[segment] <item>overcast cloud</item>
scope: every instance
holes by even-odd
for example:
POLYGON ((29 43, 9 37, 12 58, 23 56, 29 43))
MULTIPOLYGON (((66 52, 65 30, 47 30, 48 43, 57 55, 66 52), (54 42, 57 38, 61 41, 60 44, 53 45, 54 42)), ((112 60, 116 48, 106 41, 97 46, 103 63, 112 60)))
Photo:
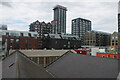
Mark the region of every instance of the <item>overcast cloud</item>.
POLYGON ((2 0, 0 3, 0 24, 6 24, 8 25, 8 29, 13 30, 19 30, 23 31, 27 30, 28 32, 29 28, 29 24, 37 20, 41 21, 39 22, 46 21, 44 22, 49 22, 53 20, 53 7, 57 5, 58 4, 67 7, 68 11, 67 12, 67 33, 71 33, 71 20, 79 17, 91 20, 92 22, 92 29, 95 30, 107 32, 113 33, 111 32, 117 31, 117 22, 118 4, 118 0, 109 0, 109 3, 108 0, 103 0, 105 1, 99 0, 69 0, 71 1, 60 0, 59 2, 55 0, 51 0, 51 2, 47 0, 22 0, 2 0))

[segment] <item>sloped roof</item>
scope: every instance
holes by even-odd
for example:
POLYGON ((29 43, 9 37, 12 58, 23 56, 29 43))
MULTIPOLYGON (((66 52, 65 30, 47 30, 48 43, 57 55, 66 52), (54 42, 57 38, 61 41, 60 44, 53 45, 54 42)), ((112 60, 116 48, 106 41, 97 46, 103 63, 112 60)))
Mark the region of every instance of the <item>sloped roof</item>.
POLYGON ((117 80, 120 80, 120 71, 117 78, 117 80))
MULTIPOLYGON (((38 56, 36 57, 49 56, 61 56, 70 50, 18 50, 27 56, 30 57, 35 57, 38 56)), ((10 50, 10 53, 14 52, 16 50, 10 50)))
POLYGON ((39 65, 33 62, 20 52, 18 51, 14 52, 12 53, 14 54, 12 54, 2 61, 3 66, 1 67, 3 67, 2 70, 3 70, 2 74, 2 78, 53 78, 54 76, 49 72, 45 69, 39 65))
POLYGON ((57 78, 117 78, 118 74, 118 61, 120 60, 114 59, 104 58, 91 56, 78 54, 75 54, 71 52, 68 53, 64 55, 56 61, 47 67, 47 70, 51 72, 51 73, 56 75, 57 78))

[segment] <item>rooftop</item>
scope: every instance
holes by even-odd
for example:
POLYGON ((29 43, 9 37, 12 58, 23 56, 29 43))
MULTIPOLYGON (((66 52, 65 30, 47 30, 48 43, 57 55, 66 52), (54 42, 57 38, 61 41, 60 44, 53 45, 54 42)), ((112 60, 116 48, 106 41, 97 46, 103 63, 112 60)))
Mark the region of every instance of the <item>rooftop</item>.
POLYGON ((78 54, 74 54, 70 52, 71 53, 68 53, 64 55, 52 64, 47 67, 47 70, 51 72, 53 75, 54 73, 56 77, 59 78, 117 78, 119 72, 118 69, 118 64, 119 60, 104 58, 91 56, 78 54))
POLYGON ((2 68, 3 66, 2 71, 3 69, 2 74, 2 78, 53 78, 54 76, 48 71, 40 65, 37 64, 32 61, 28 58, 26 57, 28 56, 26 56, 20 52, 18 51, 14 52, 12 52, 14 53, 8 56, 8 57, 4 59, 2 65, 3 65, 2 68))
POLYGON ((76 19, 72 19, 75 20, 77 19, 84 20, 92 22, 90 20, 83 18, 74 18, 76 19))
POLYGON ((51 38, 62 39, 60 38, 65 39, 69 39, 76 40, 80 40, 80 38, 78 36, 69 34, 43 34, 47 37, 48 36, 51 38))
MULTIPOLYGON (((78 54, 74 54, 74 53, 70 51, 66 53, 45 68, 42 67, 42 66, 35 63, 29 59, 26 55, 19 51, 15 51, 6 58, 2 61, 2 77, 5 78, 115 78, 120 77, 119 70, 119 65, 120 60, 105 58, 91 56, 78 54)), ((33 54, 35 53, 33 52, 32 52, 33 54)), ((0 64, 1 66, 1 62, 0 64)))
POLYGON ((87 31, 90 32, 95 32, 101 34, 106 34, 110 35, 112 33, 110 33, 99 31, 91 30, 93 31, 87 31))
POLYGON ((61 8, 67 10, 67 8, 63 6, 59 5, 56 5, 53 10, 57 8, 61 8))
MULTIPOLYGON (((29 57, 37 57, 35 56, 39 57, 50 56, 61 56, 65 53, 69 51, 70 50, 18 50, 21 52, 25 55, 29 57)), ((10 53, 12 53, 16 50, 10 50, 10 53)))
POLYGON ((24 36, 28 36, 28 32, 29 34, 30 32, 31 36, 37 36, 37 32, 32 32, 26 31, 22 31, 10 30, 0 30, 0 35, 6 35, 6 33, 10 33, 8 34, 10 35, 14 36, 12 35, 19 36, 20 36, 20 33, 23 33, 24 36))

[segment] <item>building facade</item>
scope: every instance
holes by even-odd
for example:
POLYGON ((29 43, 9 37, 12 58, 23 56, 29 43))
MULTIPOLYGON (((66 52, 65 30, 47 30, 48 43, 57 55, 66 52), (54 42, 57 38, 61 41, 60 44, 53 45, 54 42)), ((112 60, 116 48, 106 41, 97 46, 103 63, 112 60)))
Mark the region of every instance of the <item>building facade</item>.
POLYGON ((49 49, 76 49, 81 48, 81 42, 78 36, 69 35, 65 34, 45 34, 45 37, 43 41, 44 41, 44 48, 49 49))
POLYGON ((34 22, 29 25, 30 26, 29 31, 33 32, 37 32, 38 33, 40 38, 43 38, 43 35, 48 33, 52 33, 52 24, 50 23, 46 23, 43 21, 44 22, 39 22, 38 20, 34 22))
POLYGON ((14 49, 12 50, 19 49, 39 49, 37 37, 38 36, 36 32, 21 31, 15 31, 7 30, 4 30, 0 31, 0 50, 4 52, 4 54, 0 54, 5 56, 8 54, 6 54, 9 50, 14 49))
POLYGON ((113 32, 115 33, 111 34, 111 46, 118 46, 118 42, 119 42, 118 38, 119 34, 117 32, 113 32))
POLYGON ((55 6, 53 10, 54 10, 54 20, 52 20, 56 23, 52 25, 54 25, 54 30, 53 28, 54 31, 52 32, 56 34, 59 33, 66 33, 66 14, 67 8, 60 5, 56 5, 58 6, 55 6))
POLYGON ((43 48, 43 40, 44 34, 51 33, 52 33, 52 24, 50 23, 46 23, 43 21, 44 22, 39 22, 38 20, 34 22, 29 25, 30 26, 29 31, 33 32, 37 32, 38 36, 37 40, 38 38, 38 42, 39 48, 43 48))
POLYGON ((118 54, 119 53, 119 49, 120 45, 119 47, 120 43, 119 45, 120 40, 119 36, 120 38, 120 34, 118 32, 114 32, 111 36, 111 46, 108 48, 110 48, 110 52, 114 54, 118 54))
POLYGON ((85 32, 84 39, 84 45, 93 46, 110 46, 110 38, 111 34, 103 32, 97 31, 92 31, 94 30, 85 32))
MULTIPOLYGON (((76 18, 78 19, 73 19, 72 22, 72 34, 75 35, 79 36, 81 40, 83 42, 84 38, 83 40, 84 37, 83 37, 86 31, 91 31, 91 21, 86 19, 80 18, 76 18)), ((82 44, 83 44, 83 43, 82 43, 82 44)))

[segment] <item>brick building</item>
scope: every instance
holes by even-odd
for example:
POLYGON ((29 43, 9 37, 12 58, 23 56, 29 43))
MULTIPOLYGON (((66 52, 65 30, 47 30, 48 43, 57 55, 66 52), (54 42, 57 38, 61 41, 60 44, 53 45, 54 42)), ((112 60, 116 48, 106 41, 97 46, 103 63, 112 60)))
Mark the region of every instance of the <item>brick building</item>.
POLYGON ((87 31, 84 36, 84 45, 93 46, 110 46, 110 38, 111 34, 109 33, 99 31, 95 31, 91 30, 93 31, 87 31))
POLYGON ((37 32, 38 33, 40 38, 43 38, 43 34, 52 33, 52 24, 50 23, 46 23, 43 21, 44 22, 39 22, 38 20, 34 22, 29 25, 30 26, 29 31, 32 32, 37 32))
POLYGON ((34 22, 29 25, 30 26, 29 31, 32 32, 37 32, 38 36, 37 40, 38 38, 38 42, 39 48, 43 48, 43 42, 44 34, 51 33, 52 33, 52 24, 50 23, 46 23, 43 21, 44 22, 39 22, 38 20, 34 22))
POLYGON ((8 51, 11 49, 39 49, 37 37, 38 36, 36 32, 21 31, 15 31, 7 30, 3 30, 1 31, 0 32, 0 50, 7 52, 8 51))
POLYGON ((117 32, 113 32, 115 33, 111 34, 111 46, 118 46, 118 41, 119 43, 118 38, 119 34, 117 32))
POLYGON ((79 37, 74 35, 66 34, 45 34, 45 36, 43 40, 43 44, 44 42, 43 46, 44 48, 49 49, 76 49, 81 48, 81 42, 79 37))

